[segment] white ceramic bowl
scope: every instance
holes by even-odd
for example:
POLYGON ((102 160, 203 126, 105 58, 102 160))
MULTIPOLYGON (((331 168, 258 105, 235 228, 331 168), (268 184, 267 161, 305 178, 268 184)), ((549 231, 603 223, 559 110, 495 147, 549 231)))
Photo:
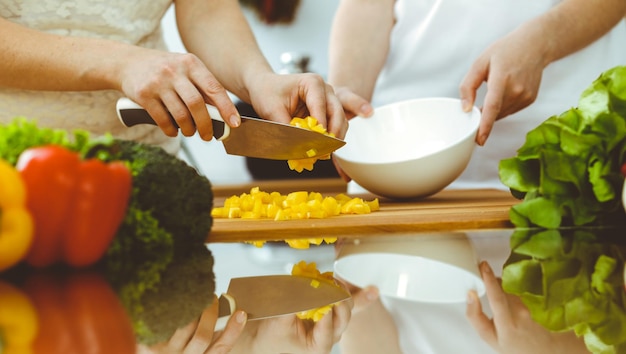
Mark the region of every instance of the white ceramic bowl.
POLYGON ((475 137, 481 117, 480 111, 475 107, 468 113, 462 111, 460 100, 451 98, 423 98, 399 102, 376 108, 374 113, 370 118, 356 117, 352 119, 345 139, 346 144, 334 153, 335 158, 342 170, 346 173, 359 185, 368 191, 377 195, 394 199, 401 199, 425 197, 436 193, 452 183, 466 168, 475 146, 475 137))
POLYGON ((361 288, 370 285, 376 285, 383 296, 408 301, 428 303, 462 303, 466 301, 468 290, 475 290, 480 297, 485 294, 485 287, 479 273, 477 258, 472 244, 464 234, 451 234, 447 235, 423 236, 417 237, 403 236, 404 239, 390 237, 383 240, 359 240, 355 244, 341 244, 334 266, 335 276, 361 288))

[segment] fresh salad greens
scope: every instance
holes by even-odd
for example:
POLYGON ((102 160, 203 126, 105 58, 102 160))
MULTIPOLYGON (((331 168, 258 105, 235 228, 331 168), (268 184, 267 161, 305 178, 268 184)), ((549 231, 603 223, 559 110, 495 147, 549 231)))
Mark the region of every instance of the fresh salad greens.
POLYGON ((516 227, 531 227, 554 228, 562 226, 601 225, 626 224, 621 198, 624 177, 620 172, 621 167, 626 161, 626 66, 618 66, 603 73, 581 94, 578 106, 548 119, 527 134, 525 144, 517 151, 517 156, 502 160, 499 165, 500 180, 511 189, 512 195, 524 200, 510 209, 510 219, 516 227))
POLYGON ((601 354, 626 353, 626 293, 624 289, 623 269, 626 256, 626 242, 620 229, 591 229, 580 228, 559 230, 551 229, 516 229, 511 240, 512 251, 503 269, 502 278, 502 286, 505 292, 519 296, 530 312, 533 319, 550 331, 559 332, 574 331, 576 335, 583 338, 587 347, 592 353, 601 354))

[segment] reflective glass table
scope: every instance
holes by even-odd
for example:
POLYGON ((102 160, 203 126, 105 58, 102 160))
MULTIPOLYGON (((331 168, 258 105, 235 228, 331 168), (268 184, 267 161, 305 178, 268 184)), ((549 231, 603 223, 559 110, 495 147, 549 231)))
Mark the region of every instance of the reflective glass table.
MULTIPOLYGON (((416 203, 381 201, 381 212, 359 220, 349 215, 307 222, 285 222, 233 220, 216 220, 206 243, 180 256, 156 252, 148 259, 138 259, 132 264, 110 264, 85 270, 60 268, 35 271, 21 267, 0 275, 0 353, 222 353, 221 349, 208 344, 227 332, 213 333, 216 297, 226 291, 231 278, 290 273, 298 262, 313 263, 320 273, 331 272, 358 294, 358 287, 376 284, 380 297, 362 305, 363 296, 345 301, 343 306, 354 312, 333 315, 337 322, 300 320, 293 315, 248 322, 233 352, 252 353, 377 353, 381 344, 386 353, 451 353, 579 352, 626 353, 626 320, 624 274, 626 251, 626 230, 613 228, 515 229, 507 221, 507 210, 515 201, 505 193, 452 191, 416 203), (332 241, 304 249, 291 248, 283 240, 322 236, 332 241), (288 328, 307 338, 298 343, 288 328), (408 257, 421 263, 404 263, 397 261, 408 257), (357 256, 365 256, 359 261, 343 262, 357 256), (332 329, 314 332, 321 325, 332 329), (381 315, 379 323, 370 320, 381 315), (246 241, 265 241, 256 245, 246 241)), ((246 187, 217 189, 215 202, 218 206, 229 194, 246 192, 246 187)), ((323 181, 315 183, 322 193, 333 194, 338 191, 333 182, 326 186, 323 181)), ((266 185, 262 189, 293 188, 289 185, 266 185)))

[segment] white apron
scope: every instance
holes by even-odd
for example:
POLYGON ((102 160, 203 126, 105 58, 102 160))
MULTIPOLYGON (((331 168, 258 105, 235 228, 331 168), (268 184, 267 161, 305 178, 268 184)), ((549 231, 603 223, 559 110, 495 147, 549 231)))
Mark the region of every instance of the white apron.
MULTIPOLYGON (((396 101, 413 98, 438 96, 459 97, 459 86, 473 61, 492 43, 517 27, 522 23, 544 12, 556 4, 558 0, 397 0, 395 8, 397 23, 392 31, 390 54, 378 80, 372 101, 375 107, 396 101)), ((610 33, 586 48, 570 56, 553 63, 546 68, 537 100, 530 107, 497 122, 485 146, 477 146, 467 169, 449 188, 481 188, 488 187, 505 189, 498 177, 498 164, 501 159, 514 156, 525 140, 525 134, 550 116, 559 114, 575 106, 582 91, 604 71, 614 66, 626 64, 626 21, 621 21, 610 33)), ((475 105, 482 106, 484 95, 484 84, 480 91, 475 105)))

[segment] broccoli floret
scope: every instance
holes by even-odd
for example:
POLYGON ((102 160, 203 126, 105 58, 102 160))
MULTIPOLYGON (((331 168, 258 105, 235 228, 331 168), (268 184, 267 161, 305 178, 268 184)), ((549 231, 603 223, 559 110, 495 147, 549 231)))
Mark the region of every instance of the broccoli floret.
POLYGON ((168 153, 161 147, 123 140, 117 140, 119 151, 114 157, 128 162, 133 176, 133 194, 132 199, 140 210, 150 211, 151 216, 157 220, 160 227, 173 235, 175 252, 185 252, 191 247, 205 243, 212 225, 211 211, 213 204, 213 196, 210 181, 205 177, 201 175, 192 167, 182 160, 168 153))

